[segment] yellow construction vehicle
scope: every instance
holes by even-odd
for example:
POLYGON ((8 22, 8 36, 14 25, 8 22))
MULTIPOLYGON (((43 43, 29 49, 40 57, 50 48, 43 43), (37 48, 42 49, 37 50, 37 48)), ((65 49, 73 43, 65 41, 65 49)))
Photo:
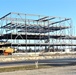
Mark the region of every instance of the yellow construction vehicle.
POLYGON ((14 49, 9 47, 4 50, 4 55, 11 55, 14 51, 14 49))

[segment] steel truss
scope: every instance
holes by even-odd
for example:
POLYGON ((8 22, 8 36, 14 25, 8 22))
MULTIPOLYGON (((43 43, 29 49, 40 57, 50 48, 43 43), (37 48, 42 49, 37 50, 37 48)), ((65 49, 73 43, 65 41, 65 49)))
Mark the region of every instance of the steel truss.
POLYGON ((0 18, 0 33, 1 31, 0 36, 0 47, 10 47, 8 46, 19 49, 24 49, 26 51, 30 50, 30 49, 36 52, 37 50, 40 51, 58 51, 55 49, 62 49, 64 48, 65 50, 66 46, 68 48, 72 48, 72 46, 76 46, 76 44, 72 44, 72 40, 75 40, 76 38, 74 35, 73 37, 71 31, 72 23, 71 18, 67 18, 59 17, 51 16, 37 15, 31 14, 27 14, 19 13, 11 12, 9 13, 4 16, 0 18))

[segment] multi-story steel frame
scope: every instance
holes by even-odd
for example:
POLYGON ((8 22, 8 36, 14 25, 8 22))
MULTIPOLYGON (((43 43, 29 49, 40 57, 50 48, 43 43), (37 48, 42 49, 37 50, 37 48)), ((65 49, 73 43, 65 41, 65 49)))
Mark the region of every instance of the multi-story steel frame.
POLYGON ((27 14, 19 13, 11 12, 9 13, 4 16, 0 18, 0 41, 3 41, 0 43, 0 47, 10 47, 8 46, 19 49, 25 49, 23 50, 27 51, 31 49, 35 50, 34 51, 38 50, 39 51, 51 51, 51 50, 55 51, 57 49, 65 49, 67 46, 67 48, 71 48, 72 46, 76 46, 75 44, 72 44, 72 39, 76 39, 76 37, 72 37, 72 31, 71 26, 72 28, 72 22, 71 18, 67 18, 52 16, 37 15, 31 14, 27 14))

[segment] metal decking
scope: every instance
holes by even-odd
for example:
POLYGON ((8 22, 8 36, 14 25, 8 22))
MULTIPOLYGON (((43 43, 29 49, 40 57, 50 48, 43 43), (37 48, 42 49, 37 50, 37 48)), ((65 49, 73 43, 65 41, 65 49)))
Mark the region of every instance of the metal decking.
POLYGON ((0 47, 9 47, 10 46, 11 47, 11 44, 13 45, 12 46, 19 46, 17 45, 22 46, 42 46, 40 47, 44 46, 48 46, 49 44, 50 47, 55 46, 76 46, 76 44, 66 44, 64 43, 60 44, 62 43, 58 44, 60 43, 55 44, 43 43, 34 43, 36 44, 32 43, 26 43, 28 44, 19 43, 21 44, 18 43, 2 43, 1 45, 0 43, 0 47))
POLYGON ((32 39, 36 40, 41 39, 39 40, 51 38, 56 39, 72 39, 76 40, 76 36, 72 36, 64 35, 48 35, 50 36, 43 34, 38 35, 40 34, 36 34, 32 33, 34 34, 30 33, 25 34, 27 33, 10 33, 8 34, 0 35, 0 39, 23 39, 21 40, 26 39, 32 39), (12 37, 11 38, 11 36, 12 36, 12 37), (27 36, 27 37, 26 38, 26 36, 27 36))
POLYGON ((1 28, 10 30, 10 29, 18 29, 19 30, 18 32, 47 33, 47 32, 54 32, 54 31, 62 30, 63 29, 71 28, 69 26, 50 26, 49 28, 48 26, 43 26, 41 24, 37 25, 35 24, 33 25, 31 24, 30 25, 29 24, 28 25, 26 24, 26 27, 24 23, 9 23, 3 26, 1 26, 1 28), (27 28, 27 31, 26 28, 27 28), (20 30, 19 29, 20 29, 20 30))

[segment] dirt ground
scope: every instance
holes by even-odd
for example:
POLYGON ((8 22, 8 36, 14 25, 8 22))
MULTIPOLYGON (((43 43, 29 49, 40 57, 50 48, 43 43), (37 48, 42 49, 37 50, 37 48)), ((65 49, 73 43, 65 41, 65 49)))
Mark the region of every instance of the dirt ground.
POLYGON ((65 66, 63 67, 55 67, 43 69, 29 70, 18 71, 10 72, 6 72, 0 73, 0 75, 76 75, 76 66, 65 66))

